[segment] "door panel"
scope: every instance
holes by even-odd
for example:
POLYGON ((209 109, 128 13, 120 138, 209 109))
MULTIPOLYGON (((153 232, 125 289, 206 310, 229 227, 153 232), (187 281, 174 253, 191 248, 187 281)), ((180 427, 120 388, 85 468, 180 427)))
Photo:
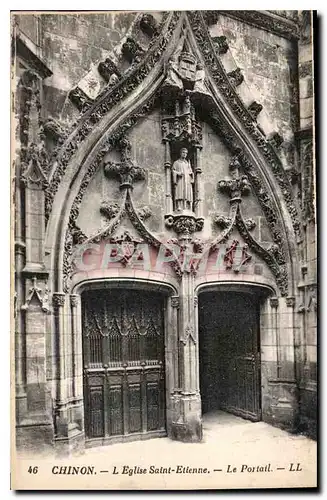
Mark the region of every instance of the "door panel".
POLYGON ((203 294, 200 298, 199 307, 200 359, 201 374, 200 379, 200 385, 203 402, 203 413, 218 408, 252 420, 260 420, 261 416, 260 405, 260 376, 259 337, 259 310, 254 296, 235 292, 217 292, 203 294))
POLYGON ((82 297, 83 313, 83 345, 85 416, 87 439, 100 441, 123 440, 129 436, 148 433, 160 435, 165 434, 164 340, 164 298, 159 294, 146 292, 115 290, 97 290, 85 292, 82 297))

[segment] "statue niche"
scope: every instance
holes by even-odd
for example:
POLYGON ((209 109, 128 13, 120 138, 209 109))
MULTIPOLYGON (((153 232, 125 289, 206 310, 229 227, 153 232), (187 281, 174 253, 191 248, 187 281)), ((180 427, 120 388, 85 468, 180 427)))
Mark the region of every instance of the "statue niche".
POLYGON ((173 163, 172 168, 173 190, 173 195, 174 211, 179 212, 186 210, 193 211, 193 201, 194 197, 193 193, 194 185, 194 173, 189 159, 187 159, 188 153, 188 149, 184 147, 180 149, 180 157, 173 163))

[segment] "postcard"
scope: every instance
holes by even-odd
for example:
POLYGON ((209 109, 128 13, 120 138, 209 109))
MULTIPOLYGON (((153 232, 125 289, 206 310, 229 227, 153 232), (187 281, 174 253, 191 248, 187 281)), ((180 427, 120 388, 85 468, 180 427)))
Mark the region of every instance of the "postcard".
POLYGON ((11 121, 12 137, 12 297, 11 488, 15 490, 225 490, 260 488, 315 488, 317 484, 317 250, 314 97, 314 11, 251 10, 177 11, 12 11, 11 121))

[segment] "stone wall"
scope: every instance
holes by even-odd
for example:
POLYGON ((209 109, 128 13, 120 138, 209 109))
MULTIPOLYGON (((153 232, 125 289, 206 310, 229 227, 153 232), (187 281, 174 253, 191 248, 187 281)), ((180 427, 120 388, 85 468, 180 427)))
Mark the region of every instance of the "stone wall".
MULTIPOLYGON (((211 29, 211 36, 225 36, 230 50, 221 58, 227 71, 232 71, 236 67, 240 67, 245 79, 238 88, 238 92, 242 99, 249 105, 254 100, 263 105, 263 109, 258 118, 258 123, 267 135, 276 130, 286 142, 293 140, 298 118, 298 112, 296 100, 297 75, 296 56, 296 43, 258 28, 252 26, 244 22, 221 15, 217 23, 211 29)), ((286 159, 282 158, 286 166, 286 159)))

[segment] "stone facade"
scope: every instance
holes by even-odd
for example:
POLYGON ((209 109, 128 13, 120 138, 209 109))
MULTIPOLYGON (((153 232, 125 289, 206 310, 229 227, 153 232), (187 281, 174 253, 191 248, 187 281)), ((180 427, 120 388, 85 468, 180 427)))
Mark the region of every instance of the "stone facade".
POLYGON ((316 435, 317 290, 316 251, 315 178, 313 123, 312 13, 308 11, 196 11, 178 12, 71 14, 13 14, 12 19, 14 87, 15 165, 15 333, 17 445, 24 447, 43 446, 66 452, 85 446, 85 365, 83 359, 84 305, 80 302, 84 292, 93 289, 133 288, 161 293, 165 296, 165 416, 167 433, 173 440, 196 441, 202 440, 199 303, 208 295, 216 292, 248 294, 259 311, 260 388, 258 418, 291 431, 316 435))

